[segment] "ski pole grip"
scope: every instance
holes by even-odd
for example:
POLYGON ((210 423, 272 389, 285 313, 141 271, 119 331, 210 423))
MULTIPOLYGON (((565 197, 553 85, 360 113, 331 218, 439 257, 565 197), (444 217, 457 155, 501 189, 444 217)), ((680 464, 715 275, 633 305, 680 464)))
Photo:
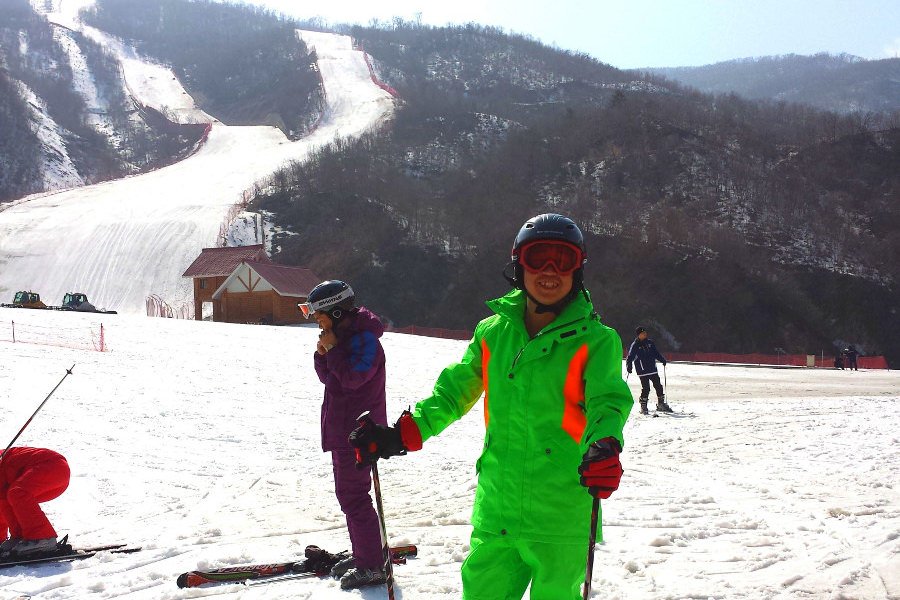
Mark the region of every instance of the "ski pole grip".
MULTIPOLYGON (((355 447, 356 463, 356 467, 359 469, 365 468, 366 465, 374 464, 378 457, 377 451, 378 449, 377 445, 374 441, 370 443, 368 448, 355 447)), ((370 411, 365 411, 356 418, 361 430, 368 431, 375 429, 376 425, 370 415, 370 411)))

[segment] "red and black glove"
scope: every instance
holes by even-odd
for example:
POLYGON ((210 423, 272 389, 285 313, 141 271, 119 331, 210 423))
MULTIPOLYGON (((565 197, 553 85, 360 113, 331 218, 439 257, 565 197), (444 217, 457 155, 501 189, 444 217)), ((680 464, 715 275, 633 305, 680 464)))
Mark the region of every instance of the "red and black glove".
POLYGON ((368 412, 362 414, 358 419, 360 425, 352 431, 349 437, 349 444, 355 448, 357 467, 374 464, 380 457, 386 459, 392 456, 404 455, 409 451, 415 451, 422 448, 422 439, 421 434, 409 410, 405 410, 393 427, 378 425, 371 418, 368 412))
POLYGON ((623 471, 619 458, 621 447, 615 438, 610 437, 593 442, 584 456, 578 471, 581 475, 580 482, 583 486, 587 487, 590 494, 596 498, 607 499, 618 487, 623 471))

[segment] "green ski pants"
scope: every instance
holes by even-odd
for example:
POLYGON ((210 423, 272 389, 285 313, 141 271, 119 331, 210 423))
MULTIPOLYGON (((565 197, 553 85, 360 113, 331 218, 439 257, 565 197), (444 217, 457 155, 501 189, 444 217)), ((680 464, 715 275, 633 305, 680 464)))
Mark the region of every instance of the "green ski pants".
POLYGON ((520 600, 531 583, 530 600, 581 600, 581 585, 585 578, 587 543, 547 543, 513 539, 475 529, 471 535, 470 551, 462 566, 463 600, 520 600))

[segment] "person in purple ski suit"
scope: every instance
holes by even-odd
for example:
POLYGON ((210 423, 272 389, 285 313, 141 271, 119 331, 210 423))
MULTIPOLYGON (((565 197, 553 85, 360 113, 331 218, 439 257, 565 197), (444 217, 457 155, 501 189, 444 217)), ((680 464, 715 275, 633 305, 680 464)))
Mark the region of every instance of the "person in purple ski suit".
POLYGON ((378 518, 369 494, 372 485, 371 467, 357 468, 355 450, 348 442, 349 434, 358 426, 357 417, 366 410, 377 424, 386 425, 385 355, 380 341, 384 328, 379 318, 365 307, 356 307, 351 287, 338 279, 319 283, 310 293, 306 302, 297 305, 304 314, 315 319, 321 330, 314 358, 315 370, 325 389, 321 415, 322 449, 331 452, 336 495, 345 516, 352 547, 352 556, 336 565, 331 574, 340 578, 343 590, 385 583, 383 549, 378 518))

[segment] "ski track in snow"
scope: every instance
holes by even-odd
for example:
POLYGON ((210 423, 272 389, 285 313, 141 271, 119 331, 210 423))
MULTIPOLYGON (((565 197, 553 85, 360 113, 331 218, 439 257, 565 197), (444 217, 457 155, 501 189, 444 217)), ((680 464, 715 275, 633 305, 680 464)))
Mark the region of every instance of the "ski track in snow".
MULTIPOLYGON (((18 444, 50 446, 68 456, 73 480, 64 496, 43 505, 58 531, 81 545, 125 541, 145 548, 135 555, 102 554, 74 564, 0 570, 0 600, 26 593, 41 599, 119 598, 154 599, 224 597, 247 599, 384 599, 384 588, 343 593, 333 580, 303 580, 249 588, 233 585, 179 591, 174 578, 188 569, 281 561, 299 557, 308 543, 336 551, 349 547, 343 519, 335 499, 329 457, 320 451, 319 416, 322 388, 311 367, 316 328, 250 326, 106 315, 0 309, 0 439, 9 440, 73 362, 75 369, 28 428, 18 444), (36 331, 50 331, 57 343, 81 344, 102 321, 109 353, 8 342, 13 319, 21 341, 36 331)), ((896 372, 722 367, 669 363, 668 392, 673 408, 697 414, 687 419, 649 418, 633 413, 627 425, 622 486, 604 505, 605 542, 597 548, 592 597, 629 600, 698 598, 735 599, 900 599, 900 511, 897 403, 900 377, 896 372)), ((380 464, 389 536, 393 544, 417 543, 420 555, 395 569, 398 599, 459 599, 459 569, 467 551, 475 483, 474 465, 483 443, 483 418, 479 402, 471 413, 415 453, 380 464)), ((466 343, 387 333, 389 419, 427 394, 441 369, 461 356, 466 343)), ((629 382, 636 397, 640 385, 629 382)))
MULTIPOLYGON (((84 291, 95 305, 128 313, 144 313, 146 296, 156 293, 174 307, 191 301, 191 284, 180 276, 204 247, 215 245, 220 226, 229 208, 241 199, 241 193, 291 160, 303 159, 309 152, 339 137, 354 137, 385 122, 393 108, 392 97, 372 83, 362 53, 352 49, 349 37, 305 31, 298 34, 319 53, 319 66, 329 103, 318 129, 302 140, 290 143, 277 128, 227 126, 214 121, 207 141, 198 153, 178 163, 147 174, 18 201, 0 211, 0 298, 10 297, 16 290, 34 290, 50 303, 58 303, 66 291, 84 291)), ((84 26, 84 31, 118 54, 130 89, 142 103, 171 112, 188 123, 211 119, 195 107, 169 69, 138 60, 129 49, 99 31, 84 26)), ((75 10, 86 4, 84 0, 64 1, 54 4, 47 18, 70 27, 79 27, 75 10)))

